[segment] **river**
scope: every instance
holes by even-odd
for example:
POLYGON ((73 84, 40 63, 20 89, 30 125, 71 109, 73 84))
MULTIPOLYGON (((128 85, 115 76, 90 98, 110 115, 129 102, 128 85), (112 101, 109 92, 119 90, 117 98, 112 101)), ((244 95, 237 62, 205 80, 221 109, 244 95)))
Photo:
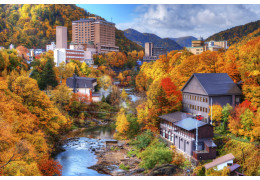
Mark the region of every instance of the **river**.
POLYGON ((109 127, 97 127, 90 129, 80 129, 72 132, 68 135, 68 139, 63 147, 66 151, 62 152, 57 155, 55 159, 59 161, 63 168, 62 171, 62 176, 106 176, 108 175, 98 173, 97 171, 87 168, 96 164, 98 160, 97 159, 95 153, 90 149, 100 146, 104 146, 104 139, 112 139, 114 131, 109 127), (75 137, 79 137, 76 140, 75 137))

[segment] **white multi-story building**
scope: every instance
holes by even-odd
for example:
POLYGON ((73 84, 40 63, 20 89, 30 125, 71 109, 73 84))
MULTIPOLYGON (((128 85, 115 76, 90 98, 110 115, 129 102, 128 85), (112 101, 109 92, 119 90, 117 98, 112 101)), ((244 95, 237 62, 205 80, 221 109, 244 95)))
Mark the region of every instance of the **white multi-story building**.
POLYGON ((51 44, 50 45, 46 45, 46 52, 48 52, 50 50, 54 51, 56 49, 56 45, 55 42, 51 42, 51 44))

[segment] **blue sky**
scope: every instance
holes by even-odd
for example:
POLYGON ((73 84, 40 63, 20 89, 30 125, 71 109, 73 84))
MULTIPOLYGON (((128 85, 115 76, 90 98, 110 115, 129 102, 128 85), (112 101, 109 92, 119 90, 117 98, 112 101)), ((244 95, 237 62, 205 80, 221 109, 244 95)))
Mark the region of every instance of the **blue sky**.
POLYGON ((112 17, 112 21, 117 24, 122 23, 124 23, 132 21, 134 16, 134 12, 136 8, 139 5, 129 4, 78 4, 76 5, 87 10, 88 12, 96 14, 104 18, 108 21, 111 21, 111 17, 112 17))
POLYGON ((249 4, 251 5, 243 4, 84 4, 77 4, 77 6, 81 7, 91 13, 99 15, 109 21, 111 21, 111 17, 117 28, 123 30, 131 28, 143 33, 153 33, 163 38, 170 37, 175 38, 185 36, 192 36, 197 37, 201 36, 205 38, 209 36, 224 30, 258 20, 260 20, 260 4, 249 4))

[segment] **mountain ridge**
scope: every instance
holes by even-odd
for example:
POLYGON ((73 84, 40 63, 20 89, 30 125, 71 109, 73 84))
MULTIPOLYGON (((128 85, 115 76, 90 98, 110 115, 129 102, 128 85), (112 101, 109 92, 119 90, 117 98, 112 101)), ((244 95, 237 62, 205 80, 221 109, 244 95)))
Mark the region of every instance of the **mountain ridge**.
POLYGON ((124 35, 130 40, 137 43, 138 44, 142 45, 144 48, 145 42, 153 42, 155 47, 162 47, 167 49, 167 51, 178 50, 184 49, 183 48, 183 47, 173 40, 169 38, 160 38, 158 35, 150 33, 142 33, 134 29, 130 28, 124 30, 124 35))

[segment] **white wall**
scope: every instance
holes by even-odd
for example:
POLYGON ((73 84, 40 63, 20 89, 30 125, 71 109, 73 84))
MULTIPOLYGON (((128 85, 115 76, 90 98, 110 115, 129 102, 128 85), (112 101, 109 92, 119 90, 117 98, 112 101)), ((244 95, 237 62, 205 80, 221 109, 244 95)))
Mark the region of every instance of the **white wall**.
POLYGON ((55 49, 54 52, 54 62, 56 63, 56 67, 57 65, 58 67, 61 62, 65 62, 66 64, 66 50, 64 49, 55 49))
POLYGON ((217 168, 218 170, 222 170, 225 166, 227 166, 228 163, 232 163, 233 165, 233 160, 229 160, 231 161, 228 161, 224 163, 218 165, 217 168))

